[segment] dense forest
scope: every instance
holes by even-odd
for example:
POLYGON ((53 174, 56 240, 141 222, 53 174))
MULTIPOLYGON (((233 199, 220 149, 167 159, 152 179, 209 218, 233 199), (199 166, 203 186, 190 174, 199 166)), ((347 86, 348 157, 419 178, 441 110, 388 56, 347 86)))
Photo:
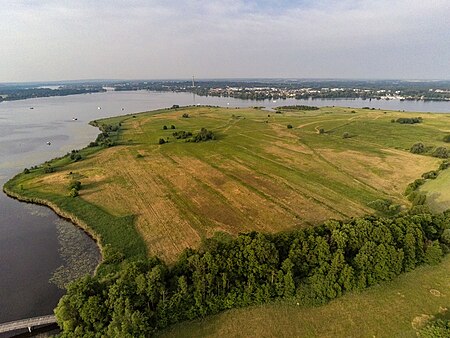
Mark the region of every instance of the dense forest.
POLYGON ((206 240, 198 250, 187 249, 175 264, 170 266, 154 257, 145 261, 121 262, 115 272, 99 276, 88 276, 71 284, 55 310, 59 325, 63 328, 62 337, 84 336, 89 337, 114 336, 127 337, 149 336, 157 330, 181 321, 201 317, 231 308, 263 303, 278 299, 296 302, 304 306, 321 304, 352 290, 360 290, 384 281, 390 280, 403 272, 411 271, 420 264, 437 264, 449 250, 450 240, 450 211, 439 215, 410 213, 390 218, 370 216, 343 221, 331 220, 320 226, 277 234, 247 233, 234 238, 219 232, 215 237, 206 240))

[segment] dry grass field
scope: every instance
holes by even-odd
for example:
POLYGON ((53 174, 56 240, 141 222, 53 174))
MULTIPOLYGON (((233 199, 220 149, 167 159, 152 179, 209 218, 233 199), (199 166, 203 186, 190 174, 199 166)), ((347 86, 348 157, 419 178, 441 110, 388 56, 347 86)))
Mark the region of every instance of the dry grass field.
POLYGON ((331 218, 347 218, 374 212, 367 203, 384 197, 407 207, 408 202, 403 195, 406 185, 425 172, 436 168, 440 161, 432 157, 411 154, 408 150, 413 143, 419 141, 438 146, 449 120, 444 114, 415 114, 424 118, 424 122, 416 125, 404 125, 390 122, 397 117, 411 116, 411 113, 389 112, 374 110, 327 107, 312 111, 285 111, 278 113, 256 109, 230 109, 210 107, 190 107, 111 118, 97 122, 112 125, 122 124, 116 145, 85 156, 82 161, 61 165, 55 173, 32 175, 20 183, 29 190, 67 197, 67 186, 74 175, 83 183, 79 199, 97 207, 114 217, 134 216, 134 225, 144 242, 149 255, 156 255, 171 263, 185 247, 196 247, 202 239, 219 230, 234 234, 251 231, 276 232, 317 224, 331 218), (203 127, 214 132, 216 140, 198 143, 177 140, 171 135, 175 131, 197 132, 203 127), (158 145, 159 138, 164 138, 169 143, 158 145), (182 118, 183 113, 188 113, 190 118, 182 118), (351 137, 343 138, 343 133, 348 133, 351 137))

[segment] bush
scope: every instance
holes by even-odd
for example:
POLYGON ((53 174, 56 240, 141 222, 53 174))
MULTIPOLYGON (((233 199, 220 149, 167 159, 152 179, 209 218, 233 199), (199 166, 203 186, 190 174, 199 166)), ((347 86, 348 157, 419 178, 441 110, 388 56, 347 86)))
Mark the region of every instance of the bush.
POLYGON ((441 237, 441 242, 447 245, 450 245, 450 229, 445 229, 442 234, 441 237))
POLYGON ((436 179, 438 177, 439 173, 439 171, 431 171, 427 172, 423 174, 422 173, 422 178, 425 179, 436 179))
POLYGON ((164 125, 163 128, 163 130, 167 130, 168 129, 166 125, 164 125))
POLYGON ((450 143, 450 134, 443 137, 443 142, 450 143))
POLYGON ((342 137, 345 139, 346 139, 351 137, 350 133, 346 132, 344 132, 342 137))
POLYGON ((423 179, 416 179, 416 180, 408 185, 405 191, 405 195, 408 195, 415 191, 416 189, 425 183, 425 180, 423 179))
POLYGON ((181 131, 176 131, 178 132, 173 132, 172 136, 173 135, 176 139, 184 139, 188 138, 192 136, 192 134, 191 132, 181 131))
POLYGON ((444 161, 440 164, 439 169, 440 170, 444 170, 450 167, 450 162, 446 161, 444 161))
POLYGON ((410 200, 413 206, 424 205, 426 201, 426 195, 422 193, 415 191, 414 191, 407 196, 409 202, 410 200))
POLYGON ((80 190, 81 188, 81 182, 76 180, 72 180, 69 184, 69 190, 75 189, 76 190, 80 190))
POLYGON ((194 142, 202 142, 215 139, 215 135, 210 131, 209 132, 206 128, 202 128, 199 133, 194 136, 193 139, 194 142))
POLYGON ((177 128, 173 125, 171 125, 171 129, 175 129, 177 128))
POLYGON ((444 147, 438 147, 433 151, 432 155, 433 157, 442 158, 448 158, 449 156, 448 149, 444 147))
POLYGON ((393 204, 391 200, 385 199, 378 199, 368 203, 368 206, 378 211, 388 215, 393 215, 399 212, 400 210, 400 205, 396 204, 393 204))
POLYGON ((75 197, 79 196, 79 194, 78 190, 74 189, 71 189, 69 195, 69 196, 74 198, 75 197))
POLYGON ((434 265, 438 264, 441 260, 443 255, 443 253, 438 241, 434 241, 426 248, 425 257, 425 262, 430 265, 434 265))
POLYGON ((145 157, 141 154, 138 154, 137 153, 136 158, 142 158, 145 157))
POLYGON ((417 143, 416 143, 410 148, 410 152, 416 154, 421 154, 426 152, 426 148, 424 144, 420 142, 417 143))
POLYGON ((23 171, 24 174, 29 174, 30 172, 31 171, 27 168, 26 167, 23 171))
POLYGON ((413 118, 398 118, 398 119, 394 121, 401 124, 411 124, 422 123, 423 120, 422 117, 417 117, 413 118))
POLYGON ((110 244, 106 244, 103 248, 102 252, 104 261, 104 263, 110 264, 113 263, 119 263, 123 261, 125 257, 124 254, 117 249, 112 247, 110 244))
POLYGON ((290 106, 283 106, 279 107, 280 109, 287 110, 299 110, 310 111, 319 110, 319 108, 315 106, 299 105, 292 105, 290 106))
POLYGON ((160 145, 164 144, 167 142, 162 138, 160 138, 158 142, 160 145))
POLYGON ((288 129, 292 129, 294 127, 290 124, 288 124, 287 127, 288 129))
POLYGON ((44 167, 44 170, 43 168, 44 173, 53 173, 55 170, 52 166, 48 165, 44 167))
POLYGON ((418 332, 418 336, 424 338, 446 338, 450 337, 450 320, 448 319, 438 319, 429 323, 423 328, 418 332))
POLYGON ((319 130, 319 134, 324 134, 325 133, 325 129, 324 128, 320 128, 319 130))
POLYGON ((190 117, 188 113, 183 113, 182 116, 184 118, 189 118, 190 117))

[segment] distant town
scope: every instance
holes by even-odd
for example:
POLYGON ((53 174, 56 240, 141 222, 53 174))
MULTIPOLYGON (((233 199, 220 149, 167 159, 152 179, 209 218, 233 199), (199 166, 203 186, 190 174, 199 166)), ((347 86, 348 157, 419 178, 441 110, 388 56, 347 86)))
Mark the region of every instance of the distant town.
POLYGON ((292 98, 297 99, 357 99, 377 100, 450 101, 450 81, 418 81, 396 80, 309 80, 271 79, 203 80, 197 80, 193 78, 188 80, 105 80, 38 83, 0 84, 0 101, 17 100, 38 97, 60 96, 101 92, 108 90, 124 91, 137 90, 181 92, 188 92, 203 96, 229 97, 253 100, 272 100, 292 98))

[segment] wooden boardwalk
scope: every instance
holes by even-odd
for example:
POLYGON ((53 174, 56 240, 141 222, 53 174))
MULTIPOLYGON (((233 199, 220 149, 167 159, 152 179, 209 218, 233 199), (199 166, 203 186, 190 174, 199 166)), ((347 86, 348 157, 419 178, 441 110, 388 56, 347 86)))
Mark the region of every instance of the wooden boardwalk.
POLYGON ((56 323, 56 317, 53 315, 49 315, 47 316, 43 316, 14 321, 0 324, 0 333, 4 333, 26 328, 31 332, 31 329, 38 326, 56 323))

